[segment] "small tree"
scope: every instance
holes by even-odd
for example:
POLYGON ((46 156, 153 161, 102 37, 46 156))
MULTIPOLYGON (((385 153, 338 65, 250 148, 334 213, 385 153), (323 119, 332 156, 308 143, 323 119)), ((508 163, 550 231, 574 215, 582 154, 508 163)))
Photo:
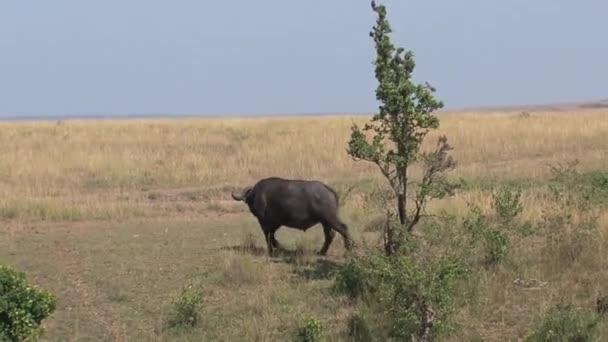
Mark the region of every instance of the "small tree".
POLYGON ((370 34, 374 41, 377 56, 375 62, 375 76, 379 83, 376 90, 376 98, 380 101, 379 112, 373 116, 372 120, 361 129, 354 123, 347 151, 355 160, 365 160, 375 163, 389 183, 397 198, 397 208, 400 228, 396 237, 394 228, 387 229, 386 254, 391 255, 397 252, 401 234, 411 231, 423 215, 427 201, 432 198, 440 198, 452 192, 453 187, 445 181, 444 172, 454 168, 457 163, 447 154, 451 149, 445 136, 440 137, 435 152, 419 154, 420 145, 429 130, 438 128, 440 122, 431 112, 443 107, 443 103, 433 97, 435 89, 428 84, 415 84, 411 77, 415 64, 412 52, 393 46, 389 35, 392 31, 388 21, 386 7, 371 1, 372 9, 377 13, 377 21, 370 34), (425 168, 422 180, 416 183, 411 181, 408 176, 408 168, 419 159, 423 160, 425 168), (412 213, 406 212, 408 195, 412 199, 415 207, 412 213), (372 131, 374 135, 370 142, 364 134, 368 131, 372 131), (411 191, 416 184, 417 191, 411 191))

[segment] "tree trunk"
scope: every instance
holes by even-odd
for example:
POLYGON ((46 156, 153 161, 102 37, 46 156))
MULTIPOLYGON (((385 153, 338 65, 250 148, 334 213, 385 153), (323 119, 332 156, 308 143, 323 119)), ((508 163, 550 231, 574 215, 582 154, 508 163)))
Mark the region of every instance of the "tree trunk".
MULTIPOLYGON (((397 196, 397 207, 399 220, 400 224, 399 229, 403 229, 408 221, 406 209, 407 189, 407 163, 397 166, 397 196)), ((390 234, 387 238, 387 241, 390 246, 390 255, 388 247, 386 250, 388 256, 399 253, 401 241, 400 240, 403 235, 402 231, 394 232, 395 227, 390 227, 390 234)), ((398 151, 399 155, 403 155, 405 152, 405 146, 398 144, 398 151)))
POLYGON ((398 170, 399 183, 400 189, 397 197, 397 201, 400 224, 405 225, 408 220, 406 211, 407 187, 407 164, 398 170))
POLYGON ((397 202, 398 208, 399 220, 401 225, 403 225, 406 223, 406 219, 405 206, 406 206, 405 195, 404 193, 399 193, 397 197, 398 204, 397 202))
POLYGON ((394 227, 391 223, 391 216, 390 211, 387 215, 384 230, 384 238, 385 252, 386 256, 391 256, 395 254, 395 250, 394 227))

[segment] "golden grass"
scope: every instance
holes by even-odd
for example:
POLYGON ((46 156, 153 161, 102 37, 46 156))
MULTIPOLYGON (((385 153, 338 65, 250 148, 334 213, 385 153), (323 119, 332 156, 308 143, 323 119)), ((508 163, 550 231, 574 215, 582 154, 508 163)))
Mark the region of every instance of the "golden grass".
MULTIPOLYGON (((30 217, 35 219, 94 218, 117 218, 140 215, 150 206, 140 190, 192 188, 204 197, 225 198, 226 190, 246 185, 260 178, 272 175, 299 178, 316 178, 330 182, 380 179, 375 166, 365 162, 355 162, 345 152, 351 124, 367 122, 368 117, 302 117, 290 118, 99 121, 35 122, 5 122, 0 124, 0 153, 3 161, 0 165, 0 206, 3 218, 30 217), (47 207, 45 213, 27 207, 47 207)), ((466 113, 441 115, 441 129, 428 135, 423 149, 432 148, 438 134, 447 134, 454 149, 453 154, 459 164, 452 176, 470 179, 539 179, 549 174, 548 164, 579 159, 583 169, 608 168, 608 110, 588 110, 572 113, 535 112, 528 118, 521 118, 516 114, 490 113, 466 113)))
MULTIPOLYGON (((341 187, 356 183, 360 186, 344 200, 342 214, 362 245, 374 243, 379 237, 363 229, 375 216, 365 192, 383 181, 373 164, 353 161, 345 152, 352 122, 363 124, 369 117, 339 117, 33 122, 0 122, 0 215, 9 230, 0 231, 0 259, 16 264, 38 282, 58 294, 60 302, 57 313, 47 323, 47 339, 169 340, 179 338, 157 331, 168 311, 171 296, 192 276, 205 286, 204 324, 182 338, 192 340, 285 340, 298 320, 311 313, 327 324, 328 335, 336 338, 345 331, 347 316, 355 310, 343 298, 328 295, 329 277, 344 251, 340 236, 332 243, 329 260, 312 255, 322 245, 322 230, 316 229, 303 233, 281 228, 276 238, 296 252, 277 261, 267 259, 260 229, 243 204, 229 200, 229 192, 265 176, 320 179, 341 187)), ((491 199, 487 185, 510 180, 542 183, 550 173, 549 165, 580 159, 580 171, 608 170, 608 109, 573 112, 536 112, 527 118, 505 113, 465 113, 440 115, 441 128, 428 136, 424 149, 432 148, 438 134, 447 134, 459 164, 452 177, 462 177, 477 185, 446 200, 431 203, 430 211, 444 210, 465 215, 469 201, 490 212, 491 199)), ((551 265, 541 262, 542 238, 514 247, 508 266, 491 271, 478 271, 459 295, 457 321, 464 327, 452 340, 508 340, 524 336, 550 306, 563 297, 588 307, 607 279, 605 271, 608 230, 608 214, 600 213, 601 231, 598 246, 585 252, 574 268, 555 275, 545 290, 522 290, 513 286, 514 277, 535 278, 552 277, 551 265)), ((527 221, 541 221, 543 209, 551 205, 541 189, 530 186, 523 195, 524 211, 520 218, 527 221)), ((452 234, 433 238, 449 240, 452 234)), ((608 336, 605 326, 601 336, 608 336)))

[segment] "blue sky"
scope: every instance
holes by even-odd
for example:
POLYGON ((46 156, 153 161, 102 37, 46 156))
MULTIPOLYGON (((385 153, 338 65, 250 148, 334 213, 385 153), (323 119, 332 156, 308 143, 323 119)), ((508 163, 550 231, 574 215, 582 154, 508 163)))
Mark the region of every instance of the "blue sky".
MULTIPOLYGON (((368 35, 375 18, 368 0, 311 0, 301 1, 267 0, 174 0, 84 1, 80 0, 28 1, 0 1, 0 116, 41 115, 207 114, 212 115, 335 112, 372 112, 378 107, 373 92, 376 84, 371 63, 374 57, 373 43, 368 35)), ((418 81, 428 81, 438 89, 438 97, 445 102, 446 108, 591 100, 608 98, 608 47, 606 43, 608 0, 569 1, 563 0, 497 0, 423 1, 385 0, 394 30, 394 43, 414 51, 417 64, 414 77, 418 81)))

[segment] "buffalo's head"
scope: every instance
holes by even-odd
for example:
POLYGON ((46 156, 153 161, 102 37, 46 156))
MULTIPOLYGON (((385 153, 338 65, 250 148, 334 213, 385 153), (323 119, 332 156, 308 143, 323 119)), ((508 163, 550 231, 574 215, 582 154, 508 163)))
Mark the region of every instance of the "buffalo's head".
POLYGON ((236 201, 246 201, 248 197, 253 189, 253 187, 252 186, 248 186, 244 188, 244 189, 237 193, 238 192, 232 192, 231 194, 232 198, 236 201))

